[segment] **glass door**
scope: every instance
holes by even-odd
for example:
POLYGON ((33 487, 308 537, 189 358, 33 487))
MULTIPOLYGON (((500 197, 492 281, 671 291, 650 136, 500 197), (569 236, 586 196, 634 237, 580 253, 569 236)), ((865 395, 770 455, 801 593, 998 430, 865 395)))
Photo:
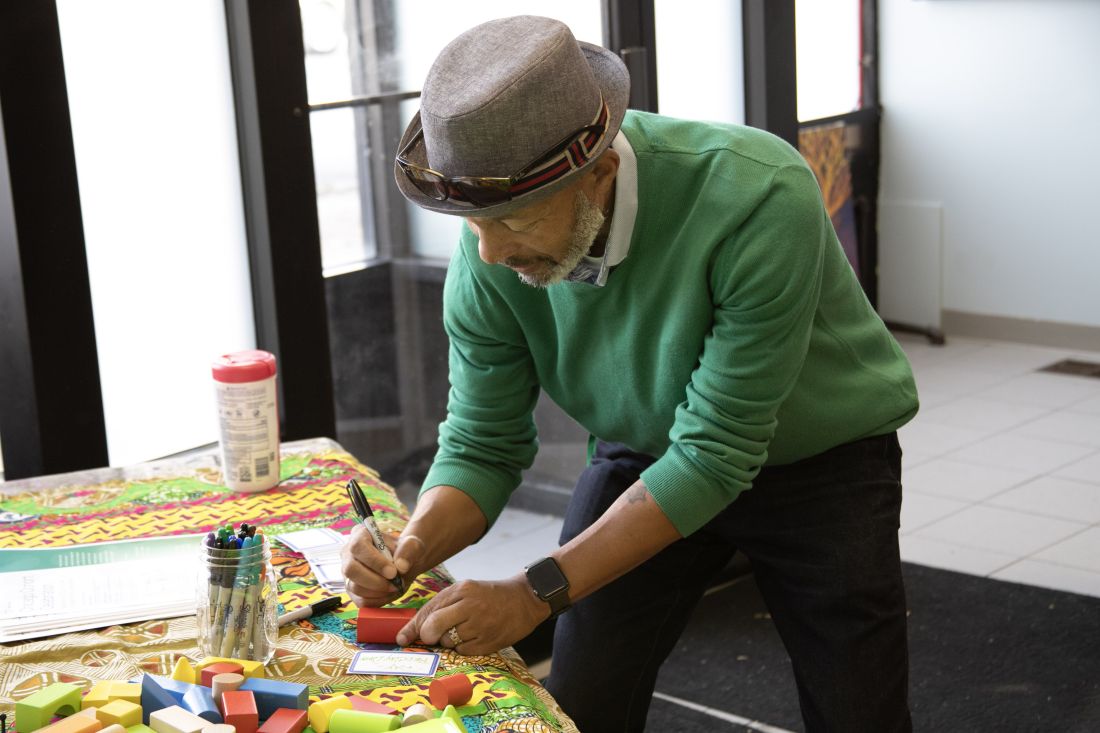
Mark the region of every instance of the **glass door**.
MULTIPOLYGON (((362 460, 378 470, 410 506, 435 452, 438 423, 445 417, 448 387, 447 342, 442 326, 442 287, 448 260, 459 237, 461 219, 427 212, 404 201, 392 180, 392 163, 399 137, 418 107, 419 88, 442 46, 464 30, 492 18, 523 14, 551 14, 569 24, 577 39, 601 43, 601 0, 566 0, 551 8, 537 0, 496 0, 463 4, 434 0, 300 0, 302 17, 336 410, 338 441, 362 460)), ((531 483, 571 484, 585 461, 586 434, 554 406, 543 400, 536 411, 541 443, 540 458, 528 476, 531 483)))

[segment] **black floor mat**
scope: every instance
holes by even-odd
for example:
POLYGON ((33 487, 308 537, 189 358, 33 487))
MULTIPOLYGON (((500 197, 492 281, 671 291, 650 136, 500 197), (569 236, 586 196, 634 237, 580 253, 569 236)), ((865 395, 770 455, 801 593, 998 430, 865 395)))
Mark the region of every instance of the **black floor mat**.
MULTIPOLYGON (((1100 732, 1100 599, 904 564, 910 620, 910 703, 915 731, 1029 733, 1035 731, 1100 732)), ((662 669, 656 686, 659 693, 781 729, 803 731, 796 690, 785 651, 751 577, 704 598, 679 644, 662 669)), ((663 698, 653 699, 646 731, 679 733, 768 730, 704 715, 663 698)))

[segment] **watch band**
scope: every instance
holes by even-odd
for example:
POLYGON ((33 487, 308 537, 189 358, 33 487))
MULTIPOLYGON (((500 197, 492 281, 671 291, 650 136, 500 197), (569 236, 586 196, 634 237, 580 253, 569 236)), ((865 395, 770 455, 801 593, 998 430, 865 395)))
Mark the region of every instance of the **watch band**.
POLYGON ((568 594, 569 583, 555 560, 550 557, 545 557, 524 568, 528 582, 535 596, 549 605, 551 611, 549 619, 555 618, 570 608, 571 604, 568 594))

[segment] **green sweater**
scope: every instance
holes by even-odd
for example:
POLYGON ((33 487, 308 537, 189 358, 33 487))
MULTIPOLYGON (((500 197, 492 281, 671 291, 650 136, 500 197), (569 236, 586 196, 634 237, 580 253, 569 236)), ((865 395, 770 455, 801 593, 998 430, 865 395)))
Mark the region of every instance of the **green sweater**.
POLYGON ((466 228, 450 264, 444 293, 444 324, 450 340, 450 389, 447 418, 440 428, 439 449, 423 489, 450 484, 469 494, 493 523, 533 459, 538 445, 532 414, 540 388, 592 435, 659 458, 641 477, 655 500, 683 536, 695 531, 749 488, 761 466, 791 463, 853 440, 891 432, 914 416, 919 402, 907 359, 868 302, 842 250, 823 205, 817 180, 800 155, 782 140, 750 127, 692 122, 631 111, 621 127, 638 160, 638 210, 627 258, 613 270, 604 287, 566 281, 541 290, 525 285, 506 267, 487 265, 479 259, 476 237, 466 228))

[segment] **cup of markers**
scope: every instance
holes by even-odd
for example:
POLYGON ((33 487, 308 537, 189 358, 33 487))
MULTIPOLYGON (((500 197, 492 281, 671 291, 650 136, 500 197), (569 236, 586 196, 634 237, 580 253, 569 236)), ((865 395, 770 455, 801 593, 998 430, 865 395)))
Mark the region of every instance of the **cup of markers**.
POLYGON ((198 632, 198 646, 205 655, 268 662, 273 657, 277 635, 277 586, 271 564, 270 548, 262 531, 243 522, 238 530, 228 525, 208 534, 202 544, 196 609, 198 632))

